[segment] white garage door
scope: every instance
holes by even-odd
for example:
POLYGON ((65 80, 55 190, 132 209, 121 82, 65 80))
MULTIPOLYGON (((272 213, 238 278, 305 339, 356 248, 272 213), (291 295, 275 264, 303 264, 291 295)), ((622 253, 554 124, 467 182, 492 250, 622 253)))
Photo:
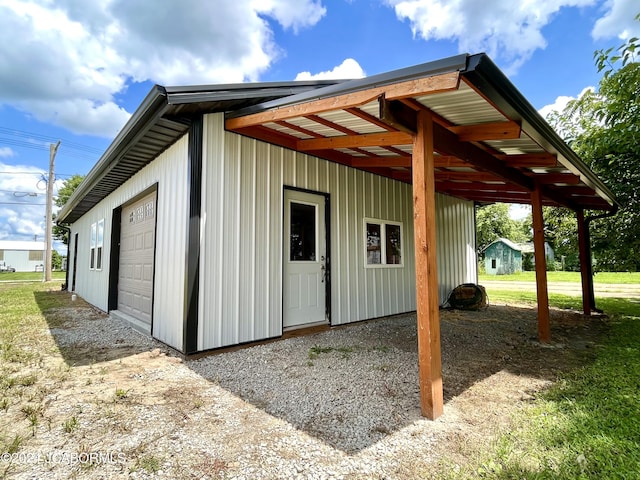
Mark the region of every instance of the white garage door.
POLYGON ((151 327, 153 284, 155 233, 155 220, 156 192, 122 207, 120 254, 118 289, 118 310, 133 317, 151 327))

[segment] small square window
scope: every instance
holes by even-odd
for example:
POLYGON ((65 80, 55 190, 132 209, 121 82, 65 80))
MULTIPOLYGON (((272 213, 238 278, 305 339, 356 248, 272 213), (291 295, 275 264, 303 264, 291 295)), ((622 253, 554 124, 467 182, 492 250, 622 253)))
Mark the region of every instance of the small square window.
POLYGON ((402 224, 398 222, 378 220, 365 219, 366 266, 403 265, 403 251, 402 224))

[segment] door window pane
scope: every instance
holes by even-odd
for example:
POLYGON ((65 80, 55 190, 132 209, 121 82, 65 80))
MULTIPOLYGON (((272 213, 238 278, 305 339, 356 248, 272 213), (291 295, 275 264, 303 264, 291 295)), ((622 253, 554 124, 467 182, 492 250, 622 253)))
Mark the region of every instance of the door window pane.
POLYGON ((316 206, 291 202, 290 205, 290 261, 316 261, 316 206))

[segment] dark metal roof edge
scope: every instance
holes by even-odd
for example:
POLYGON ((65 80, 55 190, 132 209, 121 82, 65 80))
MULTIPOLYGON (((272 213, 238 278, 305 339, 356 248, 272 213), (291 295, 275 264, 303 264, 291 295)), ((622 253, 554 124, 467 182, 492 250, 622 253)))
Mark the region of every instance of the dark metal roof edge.
POLYGON ((523 95, 486 54, 470 55, 467 70, 461 74, 467 79, 506 114, 510 117, 526 122, 531 125, 540 138, 534 139, 538 141, 544 140, 561 155, 590 182, 592 187, 600 193, 612 205, 612 209, 617 209, 619 205, 613 193, 591 170, 582 160, 565 142, 523 95))
POLYGON ((228 114, 228 118, 232 118, 260 112, 275 108, 311 101, 368 89, 418 78, 456 71, 463 71, 467 65, 467 53, 442 59, 371 76, 352 80, 271 101, 237 110, 228 114))
POLYGON ((167 105, 167 95, 165 89, 159 85, 154 86, 97 162, 77 188, 64 206, 60 210, 57 217, 57 223, 64 223, 66 219, 96 184, 112 167, 113 163, 128 145, 131 139, 137 135, 149 121, 154 121, 158 115, 167 105))
POLYGON ((234 90, 241 91, 270 89, 285 90, 292 87, 321 87, 328 86, 349 81, 349 79, 339 79, 335 80, 316 80, 294 81, 272 82, 241 83, 221 84, 209 84, 178 86, 165 86, 164 88, 169 96, 176 94, 228 91, 234 90))
MULTIPOLYGON (((171 105, 180 105, 214 101, 242 100, 262 98, 263 102, 265 98, 280 98, 295 95, 319 88, 323 88, 323 85, 290 84, 286 86, 282 85, 273 87, 253 88, 251 86, 241 89, 234 88, 210 90, 205 87, 201 90, 178 91, 176 90, 168 94, 168 103, 171 105)), ((324 85, 333 85, 337 82, 332 82, 324 85)))

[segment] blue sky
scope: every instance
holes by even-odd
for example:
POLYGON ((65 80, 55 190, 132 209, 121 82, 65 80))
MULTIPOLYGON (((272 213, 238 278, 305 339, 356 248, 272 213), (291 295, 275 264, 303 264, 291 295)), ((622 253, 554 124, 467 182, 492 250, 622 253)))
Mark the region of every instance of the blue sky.
POLYGON ((44 239, 45 174, 49 163, 49 144, 62 140, 56 158, 56 185, 72 174, 86 174, 155 82, 164 85, 206 84, 322 78, 357 78, 463 53, 487 52, 531 103, 544 114, 581 93, 585 88, 597 85, 599 77, 593 63, 593 51, 619 45, 627 38, 640 35, 640 22, 633 21, 640 8, 635 0, 337 0, 95 0, 0 0, 0 240, 44 239))

